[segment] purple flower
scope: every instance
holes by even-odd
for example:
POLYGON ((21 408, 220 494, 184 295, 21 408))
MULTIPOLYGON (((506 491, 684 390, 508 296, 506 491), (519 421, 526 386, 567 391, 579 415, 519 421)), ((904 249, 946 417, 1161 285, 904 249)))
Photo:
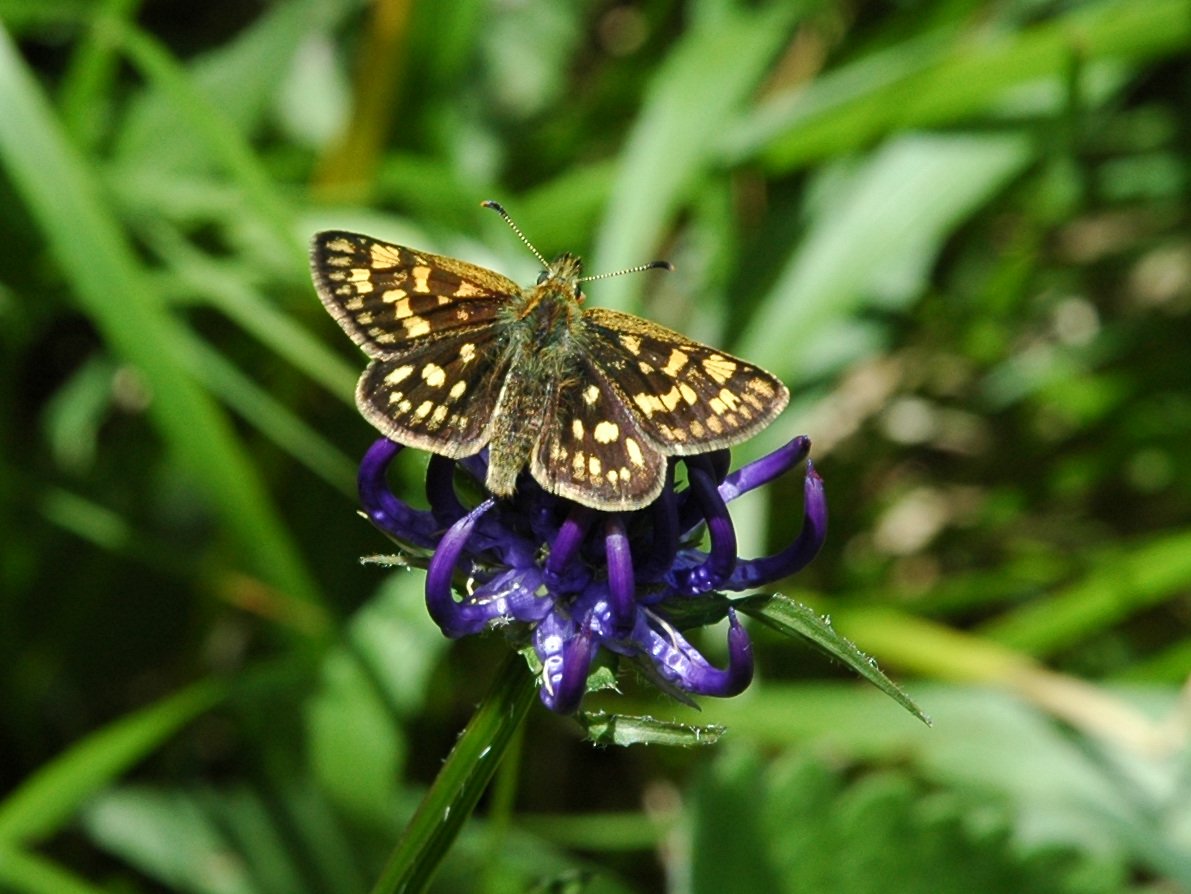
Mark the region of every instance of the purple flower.
POLYGON ((447 636, 455 638, 496 627, 520 626, 542 665, 540 698, 548 708, 565 714, 579 707, 592 666, 601 648, 633 660, 663 688, 675 695, 732 696, 746 688, 753 675, 752 646, 732 607, 717 591, 739 591, 762 586, 800 570, 817 554, 825 535, 827 509, 821 480, 807 458, 802 531, 792 544, 775 555, 740 560, 727 503, 791 470, 807 457, 811 441, 802 436, 763 458, 729 474, 728 450, 683 458, 688 485, 680 490, 674 487, 675 460, 671 460, 666 485, 659 499, 646 508, 621 514, 596 511, 544 492, 528 475, 522 475, 513 499, 489 498, 469 509, 460 501, 455 484, 456 466, 481 484, 486 478, 484 454, 458 461, 432 455, 425 478, 429 510, 414 509, 392 493, 385 480, 386 468, 402 447, 384 438, 374 443, 362 461, 358 478, 366 517, 398 543, 416 551, 434 550, 427 566, 426 596, 429 613, 447 636), (720 620, 726 612, 729 622, 727 668, 714 667, 684 637, 680 630, 720 620), (696 548, 704 527, 709 535, 709 550, 696 548))

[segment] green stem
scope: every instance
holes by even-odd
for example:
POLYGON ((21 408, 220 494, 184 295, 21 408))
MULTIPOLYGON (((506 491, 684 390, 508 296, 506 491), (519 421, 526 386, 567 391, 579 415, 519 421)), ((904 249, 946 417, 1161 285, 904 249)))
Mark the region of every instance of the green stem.
POLYGON ((408 894, 423 891, 487 786, 532 704, 537 684, 516 652, 510 654, 497 673, 492 686, 455 745, 391 855, 380 878, 372 890, 372 894, 408 894))

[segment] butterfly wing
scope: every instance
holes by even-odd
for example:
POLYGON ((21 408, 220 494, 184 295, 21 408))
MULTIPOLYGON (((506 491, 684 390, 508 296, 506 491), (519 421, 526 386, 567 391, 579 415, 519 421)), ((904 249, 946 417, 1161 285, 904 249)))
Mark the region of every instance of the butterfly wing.
POLYGON ((590 357, 605 379, 615 383, 638 428, 668 455, 692 455, 725 448, 748 439, 770 424, 787 405, 790 394, 782 382, 761 368, 687 338, 671 330, 630 315, 605 309, 590 309, 583 316, 584 336, 590 357))
POLYGON ((457 459, 477 453, 490 440, 496 403, 508 368, 495 326, 487 325, 452 329, 409 342, 402 349, 370 363, 358 383, 356 398, 361 413, 383 434, 397 442, 457 459))
POLYGON ((313 278, 323 304, 344 330, 373 360, 359 380, 355 399, 361 412, 381 433, 400 443, 456 458, 477 453, 490 439, 493 412, 507 366, 498 317, 500 309, 521 296, 517 284, 490 270, 454 259, 402 247, 350 232, 328 231, 315 234, 310 252, 313 278))
POLYGON ((536 481, 548 491, 581 504, 606 511, 625 511, 640 508, 655 500, 663 487, 666 465, 665 455, 647 434, 643 432, 632 410, 626 405, 617 384, 610 380, 590 357, 578 357, 576 374, 555 386, 547 400, 544 426, 531 457, 530 470, 536 481))
POLYGON ((315 234, 311 248, 311 265, 316 289, 327 310, 346 332, 370 357, 387 357, 406 342, 449 330, 494 321, 501 307, 520 296, 521 290, 514 282, 493 271, 458 260, 387 243, 367 236, 343 231, 326 231, 315 234))

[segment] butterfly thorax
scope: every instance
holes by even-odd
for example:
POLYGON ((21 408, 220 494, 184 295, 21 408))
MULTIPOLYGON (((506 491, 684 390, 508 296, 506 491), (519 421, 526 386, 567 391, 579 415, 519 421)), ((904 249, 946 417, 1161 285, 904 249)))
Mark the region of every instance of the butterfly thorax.
POLYGON ((521 299, 508 308, 505 351, 508 373, 500 397, 489 447, 489 467, 486 485, 494 494, 509 495, 514 491, 517 475, 525 466, 545 423, 545 415, 558 386, 575 375, 578 361, 582 294, 577 287, 581 261, 573 255, 565 254, 555 260, 536 285, 524 292, 521 299))

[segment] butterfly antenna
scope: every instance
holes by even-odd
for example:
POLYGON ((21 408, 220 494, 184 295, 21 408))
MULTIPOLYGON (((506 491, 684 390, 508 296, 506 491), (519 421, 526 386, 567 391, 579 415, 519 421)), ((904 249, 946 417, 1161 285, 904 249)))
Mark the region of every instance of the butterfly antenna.
POLYGON ((480 204, 484 207, 493 210, 501 216, 502 218, 536 257, 542 265, 543 269, 548 269, 549 265, 544 257, 528 239, 516 224, 502 205, 495 201, 491 200, 485 200, 480 204))
POLYGON ((577 282, 586 282, 655 269, 662 269, 673 272, 675 268, 673 264, 667 261, 661 260, 651 262, 618 271, 580 277, 577 282))

